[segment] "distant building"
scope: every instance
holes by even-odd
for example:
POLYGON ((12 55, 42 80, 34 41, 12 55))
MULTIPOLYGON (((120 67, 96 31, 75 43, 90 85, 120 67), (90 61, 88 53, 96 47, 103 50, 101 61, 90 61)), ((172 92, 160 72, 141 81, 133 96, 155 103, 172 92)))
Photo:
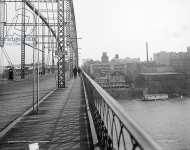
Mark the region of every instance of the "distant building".
POLYGON ((161 64, 169 66, 173 68, 174 70, 175 71, 181 73, 190 74, 190 47, 187 47, 187 51, 185 52, 181 52, 175 53, 177 52, 161 52, 154 54, 154 60, 157 64, 161 64))
POLYGON ((158 64, 157 64, 154 62, 149 61, 149 62, 133 63, 127 63, 126 66, 127 64, 126 74, 131 81, 135 81, 136 77, 141 73, 159 73, 168 72, 172 72, 175 70, 172 67, 164 65, 158 64))
POLYGON ((171 53, 166 52, 162 51, 163 52, 155 53, 153 56, 153 60, 157 63, 155 64, 169 65, 170 65, 170 57, 171 53))
POLYGON ((104 63, 108 63, 109 61, 109 57, 108 57, 106 52, 104 52, 102 53, 101 62, 104 63))
POLYGON ((111 73, 111 65, 109 63, 105 63, 97 62, 90 65, 90 74, 94 76, 96 79, 96 77, 100 77, 108 75, 111 73))
POLYGON ((95 81, 101 86, 105 88, 106 87, 128 87, 129 85, 126 80, 126 75, 123 73, 116 71, 115 71, 110 74, 103 77, 99 77, 95 78, 95 81))
POLYGON ((131 58, 127 57, 123 59, 123 62, 126 63, 140 63, 140 58, 131 58))
POLYGON ((119 55, 117 53, 115 56, 115 59, 119 59, 119 55))
POLYGON ((106 52, 103 52, 101 59, 101 62, 96 61, 96 62, 90 64, 90 74, 94 76, 96 78, 102 77, 104 76, 108 76, 113 72, 117 71, 122 73, 126 73, 126 68, 127 66, 125 61, 123 60, 125 59, 120 59, 118 54, 116 54, 114 58, 109 62, 109 59, 106 52))
MULTIPOLYGON (((91 65, 95 63, 94 62, 92 59, 88 59, 84 60, 84 62, 82 68, 84 71, 90 75, 91 75, 91 69, 91 65)), ((92 77, 93 76, 91 76, 91 77, 92 77)))
POLYGON ((123 63, 120 62, 116 63, 118 62, 114 62, 110 63, 111 65, 112 71, 115 72, 117 71, 118 72, 124 73, 125 75, 126 71, 127 65, 123 63))
POLYGON ((158 64, 169 65, 171 65, 171 61, 173 58, 173 60, 177 59, 175 60, 179 59, 177 60, 181 59, 181 60, 183 59, 190 58, 190 47, 187 47, 187 52, 177 52, 179 53, 173 52, 167 52, 163 51, 158 53, 155 53, 153 57, 154 61, 158 64))
POLYGON ((109 78, 109 82, 112 83, 121 83, 125 84, 126 82, 126 75, 123 73, 119 71, 114 71, 114 72, 110 74, 109 78))
POLYGON ((186 88, 186 78, 184 74, 172 72, 167 72, 163 73, 140 73, 137 77, 135 81, 135 87, 140 88, 142 88, 147 89, 147 93, 152 94, 166 93, 170 95, 175 94, 182 94, 186 88))
POLYGON ((91 74, 95 77, 97 77, 109 75, 113 72, 120 72, 124 74, 126 74, 127 66, 127 65, 121 62, 114 62, 116 61, 108 63, 97 62, 90 65, 90 74, 91 74))
POLYGON ((187 49, 187 54, 190 58, 190 46, 188 46, 187 49))
POLYGON ((190 57, 188 56, 184 57, 177 58, 179 57, 173 58, 171 58, 170 61, 171 66, 173 67, 175 71, 187 74, 190 74, 190 57))
MULTIPOLYGON (((108 57, 106 52, 103 52, 102 54, 101 61, 96 61, 90 60, 92 61, 86 61, 83 66, 84 66, 85 70, 89 72, 89 73, 94 79, 101 80, 101 81, 106 79, 110 77, 110 75, 114 72, 119 72, 125 75, 126 77, 128 68, 128 63, 139 63, 140 61, 140 59, 138 58, 130 58, 128 57, 124 59, 119 58, 119 56, 117 53, 114 58, 109 61, 109 57, 108 57)), ((134 77, 133 73, 129 75, 134 77)), ((137 69, 138 71, 139 71, 139 69, 137 69)))
POLYGON ((107 76, 103 76, 105 77, 97 77, 95 80, 100 86, 106 84, 104 83, 108 83, 108 79, 109 80, 107 76))
POLYGON ((119 62, 124 64, 129 63, 135 63, 140 62, 140 58, 131 58, 127 57, 122 59, 118 57, 120 56, 118 55, 117 53, 113 59, 111 59, 111 62, 115 62, 119 63, 119 62))
POLYGON ((111 62, 118 62, 122 61, 119 57, 119 55, 117 53, 114 58, 111 59, 111 62))

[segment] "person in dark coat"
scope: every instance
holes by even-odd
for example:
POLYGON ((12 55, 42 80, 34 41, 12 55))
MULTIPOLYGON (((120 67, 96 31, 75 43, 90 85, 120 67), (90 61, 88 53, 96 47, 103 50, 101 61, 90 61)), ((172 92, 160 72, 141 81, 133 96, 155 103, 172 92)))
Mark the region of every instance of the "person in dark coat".
POLYGON ((73 70, 74 78, 78 77, 77 76, 77 70, 76 66, 73 70))
POLYGON ((81 73, 81 70, 78 66, 78 71, 77 69, 78 72, 79 77, 81 73))
POLYGON ((11 68, 7 71, 9 71, 8 74, 8 78, 9 80, 13 80, 14 79, 14 75, 13 68, 11 68))

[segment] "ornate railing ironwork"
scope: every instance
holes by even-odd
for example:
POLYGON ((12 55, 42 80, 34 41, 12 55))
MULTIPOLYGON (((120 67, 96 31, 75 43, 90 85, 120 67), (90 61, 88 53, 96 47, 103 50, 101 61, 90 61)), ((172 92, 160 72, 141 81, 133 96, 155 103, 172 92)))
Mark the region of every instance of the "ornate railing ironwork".
POLYGON ((146 133, 135 123, 131 117, 127 115, 125 111, 119 103, 113 98, 102 88, 93 80, 85 73, 83 71, 83 81, 85 86, 87 98, 88 100, 89 106, 93 120, 100 148, 102 149, 109 150, 161 150, 161 147, 146 133))

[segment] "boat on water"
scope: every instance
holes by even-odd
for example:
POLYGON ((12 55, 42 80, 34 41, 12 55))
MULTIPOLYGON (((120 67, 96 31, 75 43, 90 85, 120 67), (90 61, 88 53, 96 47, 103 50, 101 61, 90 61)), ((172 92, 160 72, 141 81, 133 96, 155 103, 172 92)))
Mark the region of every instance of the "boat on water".
POLYGON ((168 94, 144 94, 144 100, 163 100, 168 99, 168 94))

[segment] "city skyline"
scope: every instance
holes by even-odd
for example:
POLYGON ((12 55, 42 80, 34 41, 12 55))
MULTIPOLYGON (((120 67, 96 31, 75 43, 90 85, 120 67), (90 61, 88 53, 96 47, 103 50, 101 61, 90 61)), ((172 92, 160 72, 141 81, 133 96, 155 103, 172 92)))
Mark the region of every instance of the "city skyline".
MULTIPOLYGON (((83 63, 83 59, 92 58, 96 60, 100 58, 103 51, 109 52, 109 57, 113 57, 117 52, 122 59, 126 57, 135 58, 139 57, 142 61, 146 60, 146 40, 149 45, 149 58, 152 58, 154 53, 161 51, 174 51, 172 52, 186 51, 186 47, 190 46, 190 8, 190 2, 186 0, 147 0, 143 1, 137 0, 118 0, 117 6, 113 0, 95 1, 90 1, 84 0, 82 1, 74 1, 77 28, 79 40, 78 39, 79 47, 79 61, 81 65, 83 63)), ((6 47, 7 52, 14 64, 20 64, 20 44, 19 45, 6 47)), ((26 63, 32 63, 32 49, 26 46, 26 63)), ((14 11, 10 11, 10 13, 14 14, 14 11)))
POLYGON ((111 57, 117 52, 120 56, 131 57, 139 57, 143 60, 146 60, 146 47, 145 42, 147 41, 149 44, 149 49, 150 57, 152 57, 154 53, 161 51, 186 51, 186 47, 190 45, 190 20, 189 22, 190 15, 190 11, 189 7, 190 2, 186 0, 147 0, 143 1, 137 0, 118 0, 116 5, 114 0, 94 1, 90 1, 85 0, 81 1, 74 1, 75 5, 75 10, 77 25, 78 32, 78 36, 83 38, 79 42, 79 47, 81 47, 80 56, 82 59, 87 58, 92 58, 96 59, 100 58, 102 52, 105 51, 109 53, 111 57))

